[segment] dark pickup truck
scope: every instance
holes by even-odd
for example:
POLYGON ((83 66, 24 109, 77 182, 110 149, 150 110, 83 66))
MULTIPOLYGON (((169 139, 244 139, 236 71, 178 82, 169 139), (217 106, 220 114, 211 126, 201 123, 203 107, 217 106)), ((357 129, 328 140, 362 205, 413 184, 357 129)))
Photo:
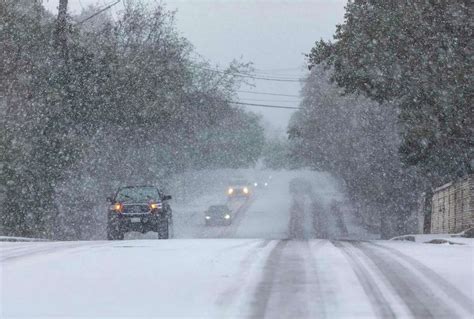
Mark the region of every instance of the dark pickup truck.
POLYGON ((156 187, 152 186, 127 186, 118 189, 116 193, 113 197, 109 197, 110 207, 107 214, 107 240, 123 240, 125 232, 135 231, 143 233, 150 231, 158 232, 158 239, 168 239, 170 236, 170 229, 172 226, 172 211, 168 201, 172 197, 164 194, 156 187))

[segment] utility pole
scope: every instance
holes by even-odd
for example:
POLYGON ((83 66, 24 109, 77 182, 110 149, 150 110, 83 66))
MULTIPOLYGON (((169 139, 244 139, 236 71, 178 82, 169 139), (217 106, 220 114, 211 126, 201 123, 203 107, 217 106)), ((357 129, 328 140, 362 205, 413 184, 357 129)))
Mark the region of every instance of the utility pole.
POLYGON ((60 50, 62 58, 64 63, 67 63, 68 56, 67 43, 67 14, 68 0, 59 0, 58 13, 56 31, 56 45, 60 50))

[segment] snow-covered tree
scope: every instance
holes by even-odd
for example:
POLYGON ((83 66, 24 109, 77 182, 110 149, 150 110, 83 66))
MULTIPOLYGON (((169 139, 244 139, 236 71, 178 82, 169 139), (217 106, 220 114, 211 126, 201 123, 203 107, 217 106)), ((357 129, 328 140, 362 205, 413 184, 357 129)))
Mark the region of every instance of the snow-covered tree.
POLYGON ((472 161, 474 154, 474 133, 472 93, 473 81, 472 73, 473 67, 474 22, 472 18, 474 8, 471 2, 463 0, 445 1, 390 1, 356 0, 348 2, 344 23, 338 26, 334 42, 319 41, 308 56, 310 65, 324 63, 334 67, 333 79, 348 92, 360 92, 379 102, 390 102, 397 110, 402 132, 400 150, 404 163, 415 166, 426 175, 434 187, 454 178, 473 172, 472 161))
POLYGON ((223 72, 214 72, 207 61, 196 62, 191 57, 193 49, 190 43, 179 35, 175 28, 173 14, 161 6, 151 9, 137 3, 128 5, 115 19, 108 18, 88 26, 80 22, 87 13, 76 19, 69 18, 59 42, 56 20, 43 9, 39 3, 1 0, 0 5, 1 87, 2 135, 0 141, 2 149, 2 202, 1 223, 11 233, 44 237, 85 238, 92 236, 95 222, 105 215, 103 199, 117 185, 125 183, 164 183, 175 174, 187 169, 252 166, 258 160, 263 142, 263 134, 258 117, 233 107, 229 103, 242 79, 234 74, 248 70, 249 64, 234 62, 223 72), (209 134, 222 139, 221 148, 208 153, 209 134))
POLYGON ((288 130, 290 141, 291 156, 294 161, 319 170, 328 171, 341 179, 354 207, 357 208, 362 219, 367 225, 377 227, 385 237, 415 229, 416 225, 410 224, 409 217, 412 213, 417 199, 416 191, 421 183, 414 170, 405 168, 398 153, 400 141, 396 110, 388 105, 381 105, 366 98, 352 94, 341 95, 341 89, 329 81, 332 71, 316 65, 312 70, 306 81, 302 91, 303 100, 301 104, 301 110, 295 113, 290 123, 288 130))

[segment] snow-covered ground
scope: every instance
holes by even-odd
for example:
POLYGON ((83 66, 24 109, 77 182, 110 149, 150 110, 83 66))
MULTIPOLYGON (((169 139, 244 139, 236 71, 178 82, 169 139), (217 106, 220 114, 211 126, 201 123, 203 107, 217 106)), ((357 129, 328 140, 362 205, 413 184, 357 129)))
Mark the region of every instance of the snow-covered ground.
POLYGON ((52 244, 18 245, 14 244, 2 245, 2 314, 1 318, 10 317, 38 318, 43 317, 66 318, 74 316, 80 317, 101 318, 110 316, 123 318, 134 317, 172 317, 178 315, 188 317, 221 317, 227 311, 232 311, 228 307, 238 296, 237 292, 241 289, 245 274, 264 260, 266 250, 265 241, 255 240, 202 240, 175 240, 165 241, 149 240, 114 242, 80 242, 76 246, 52 244), (32 254, 36 247, 42 253, 32 254))
MULTIPOLYGON (((316 235, 309 225, 310 206, 307 201, 299 205, 288 191, 288 183, 297 173, 281 173, 274 176, 272 184, 268 189, 257 193, 238 213, 237 221, 230 227, 203 227, 202 211, 219 198, 198 199, 188 207, 175 207, 177 239, 167 240, 151 240, 142 235, 131 236, 142 240, 71 242, 0 242, 0 267, 1 271, 0 318, 106 318, 330 318, 471 318, 474 311, 474 250, 472 245, 434 245, 404 241, 365 241, 363 232, 350 218, 346 218, 349 240, 306 239, 316 235), (294 229, 301 231, 303 236, 294 233, 294 229)), ((312 186, 325 210, 333 197, 339 196, 336 187, 327 175, 311 175, 319 181, 312 186)), ((337 236, 337 228, 331 237, 337 236)))
POLYGON ((321 317, 342 318, 409 317, 425 313, 427 317, 468 318, 474 301, 472 265, 474 251, 468 246, 446 246, 391 242, 333 242, 325 240, 302 241, 242 239, 181 239, 168 241, 148 240, 137 240, 118 242, 1 243, 1 318, 100 318, 109 317, 132 318, 168 318, 172 317, 215 318, 249 317, 286 318, 316 318, 321 317))

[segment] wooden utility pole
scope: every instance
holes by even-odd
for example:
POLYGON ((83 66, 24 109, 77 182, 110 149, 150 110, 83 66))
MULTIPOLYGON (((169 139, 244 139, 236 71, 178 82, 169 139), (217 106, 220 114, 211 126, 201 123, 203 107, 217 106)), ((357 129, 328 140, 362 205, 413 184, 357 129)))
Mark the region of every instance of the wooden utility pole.
POLYGON ((67 14, 68 0, 59 0, 58 13, 56 31, 56 43, 60 51, 65 63, 66 63, 68 55, 67 44, 67 14))

